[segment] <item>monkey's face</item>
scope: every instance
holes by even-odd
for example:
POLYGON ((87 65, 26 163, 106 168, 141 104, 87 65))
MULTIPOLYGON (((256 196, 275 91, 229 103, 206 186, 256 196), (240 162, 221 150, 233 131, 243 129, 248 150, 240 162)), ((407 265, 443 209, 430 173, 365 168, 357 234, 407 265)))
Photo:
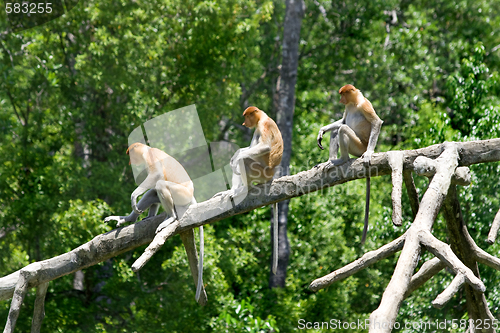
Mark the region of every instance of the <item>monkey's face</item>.
POLYGON ((138 143, 134 143, 128 148, 126 153, 130 156, 129 166, 130 165, 139 165, 145 162, 142 156, 145 145, 138 143))
POLYGON ((249 128, 252 128, 256 126, 258 120, 257 113, 259 111, 255 111, 255 112, 248 113, 244 115, 245 119, 245 123, 244 121, 243 125, 249 128))
POLYGON ((134 165, 139 165, 143 163, 144 162, 142 156, 142 155, 139 151, 139 149, 135 149, 131 151, 129 155, 130 155, 130 159, 129 164, 134 165))
POLYGON ((354 89, 346 91, 345 91, 341 93, 341 97, 340 102, 345 105, 350 104, 348 103, 355 102, 356 100, 356 93, 354 89))
POLYGON ((343 104, 347 104, 346 97, 346 93, 342 93, 344 94, 341 94, 341 97, 340 102, 343 104))

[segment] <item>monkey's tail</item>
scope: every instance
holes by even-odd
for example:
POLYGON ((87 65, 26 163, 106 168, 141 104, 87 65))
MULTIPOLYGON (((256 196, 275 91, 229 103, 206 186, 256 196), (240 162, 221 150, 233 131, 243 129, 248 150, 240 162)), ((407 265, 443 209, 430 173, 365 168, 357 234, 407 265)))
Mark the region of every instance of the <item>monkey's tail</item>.
POLYGON ((370 197, 370 177, 367 177, 366 180, 366 197, 365 214, 364 227, 361 242, 363 245, 366 239, 366 238, 368 226, 369 213, 370 197))
POLYGON ((200 226, 199 229, 200 252, 199 256, 198 269, 198 278, 195 297, 196 301, 198 302, 200 298, 203 284, 203 268, 204 246, 204 235, 203 226, 200 226))
POLYGON ((276 274, 277 270, 278 262, 278 204, 276 201, 273 208, 274 212, 273 227, 273 249, 272 266, 272 270, 273 274, 276 274))

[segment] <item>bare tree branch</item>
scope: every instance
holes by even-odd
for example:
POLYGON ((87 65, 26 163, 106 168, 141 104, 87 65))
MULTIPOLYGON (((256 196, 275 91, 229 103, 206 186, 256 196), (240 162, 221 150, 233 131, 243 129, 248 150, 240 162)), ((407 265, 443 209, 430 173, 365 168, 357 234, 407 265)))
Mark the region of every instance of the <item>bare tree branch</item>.
POLYGON ((325 288, 337 281, 341 280, 352 275, 361 270, 400 251, 404 244, 406 234, 402 234, 404 235, 376 250, 365 253, 362 257, 351 263, 323 277, 317 279, 312 282, 309 287, 310 290, 315 291, 325 288))
POLYGON ((439 272, 447 266, 442 261, 436 257, 426 262, 425 262, 416 274, 412 276, 409 286, 404 298, 407 298, 411 293, 417 289, 439 272))
POLYGON ((458 291, 462 286, 465 283, 466 279, 464 275, 459 273, 455 277, 448 287, 432 302, 432 305, 437 308, 442 308, 447 302, 451 300, 451 299, 458 291))
MULTIPOLYGON (((414 167, 418 174, 434 168, 436 171, 428 188, 422 199, 418 213, 412 225, 406 232, 407 235, 406 240, 393 275, 383 295, 379 307, 370 315, 370 332, 390 332, 393 323, 395 322, 399 308, 408 290, 413 273, 417 265, 421 250, 420 241, 429 233, 450 185, 452 176, 458 164, 459 151, 457 145, 453 143, 445 143, 443 146, 444 150, 435 161, 423 156, 418 157, 414 159, 414 167), (377 325, 377 323, 385 323, 385 325, 377 325)), ((440 258, 441 260, 446 259, 450 261, 448 258, 440 258)))
POLYGON ((462 274, 466 280, 474 289, 484 292, 486 288, 483 282, 479 278, 475 276, 471 269, 464 265, 464 264, 455 254, 451 249, 450 245, 443 242, 434 237, 429 231, 423 231, 419 233, 419 237, 422 244, 431 252, 442 261, 451 269, 457 274, 462 274))
POLYGON ((493 244, 495 241, 497 237, 499 229, 500 229, 500 208, 496 215, 492 224, 490 231, 488 235, 487 242, 491 244, 493 244))
POLYGON ((403 173, 403 159, 405 153, 401 152, 392 151, 387 153, 388 160, 392 170, 392 182, 393 186, 391 198, 393 207, 392 220, 395 226, 402 226, 402 210, 401 199, 402 195, 403 173))

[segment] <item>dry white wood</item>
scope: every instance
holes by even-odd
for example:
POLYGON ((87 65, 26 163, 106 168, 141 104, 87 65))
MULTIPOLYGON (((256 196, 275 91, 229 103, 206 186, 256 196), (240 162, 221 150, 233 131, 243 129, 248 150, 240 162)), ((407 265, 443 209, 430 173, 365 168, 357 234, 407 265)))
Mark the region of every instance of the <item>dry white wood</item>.
POLYGON ((488 235, 487 241, 489 244, 493 244, 495 241, 497 237, 498 233, 500 229, 500 208, 493 221, 490 231, 488 235))
POLYGON ((143 254, 136 260, 132 266, 132 271, 136 272, 142 268, 161 247, 165 242, 166 240, 174 235, 177 228, 180 223, 179 220, 175 220, 157 234, 156 234, 153 240, 145 250, 143 254))
MULTIPOLYGON (((432 177, 436 172, 437 162, 424 156, 420 156, 416 158, 414 163, 415 171, 418 175, 429 177, 432 177)), ((457 185, 466 186, 470 185, 471 181, 471 176, 469 167, 457 167, 452 177, 452 183, 457 185)))
POLYGON ((41 284, 37 287, 36 298, 34 308, 34 314, 32 320, 31 333, 39 333, 41 329, 42 324, 45 314, 44 304, 47 290, 49 284, 50 283, 46 282, 41 284))
POLYGON ((435 257, 435 258, 425 262, 421 267, 418 272, 413 275, 411 279, 409 284, 408 289, 405 294, 404 298, 407 298, 411 293, 417 289, 439 272, 447 266, 442 262, 439 258, 435 257))
POLYGON ((391 151, 387 153, 388 162, 391 167, 392 171, 391 175, 393 187, 391 196, 393 209, 392 218, 393 224, 396 226, 402 226, 402 207, 401 200, 402 196, 403 176, 403 163, 404 153, 400 151, 391 151))
POLYGON ((434 237, 428 230, 422 230, 418 235, 422 244, 432 253, 442 261, 457 274, 462 274, 470 285, 475 289, 484 292, 486 288, 483 282, 479 278, 475 276, 471 269, 466 266, 456 255, 451 249, 450 245, 443 242, 434 237))
POLYGON ((440 156, 434 161, 429 161, 429 159, 424 157, 419 157, 414 160, 416 164, 415 168, 418 173, 422 173, 426 170, 431 170, 434 168, 436 171, 429 186, 422 199, 418 213, 411 227, 406 232, 407 236, 399 259, 392 277, 382 297, 380 305, 370 316, 370 333, 386 333, 391 332, 391 325, 395 322, 399 308, 408 290, 413 273, 418 263, 421 250, 419 234, 423 231, 430 231, 451 183, 451 179, 458 164, 458 145, 453 143, 445 143, 443 146, 444 150, 440 156))
POLYGON ((445 304, 452 299, 453 296, 457 293, 464 283, 465 283, 466 279, 464 275, 459 273, 455 277, 447 288, 439 295, 437 297, 432 303, 433 306, 440 309, 440 308, 444 307, 445 304))
POLYGON ((406 235, 404 233, 402 236, 376 250, 365 253, 362 257, 351 263, 327 275, 317 279, 312 282, 309 287, 310 290, 315 291, 325 288, 335 282, 350 276, 363 269, 379 261, 388 257, 401 250, 404 244, 406 235))
POLYGON ((497 270, 500 270, 500 258, 494 256, 488 253, 479 247, 474 240, 470 235, 467 229, 465 229, 463 233, 468 243, 471 244, 474 256, 477 261, 478 262, 486 265, 497 270))
POLYGON ((20 309, 26 294, 29 288, 29 283, 31 279, 35 276, 34 272, 38 271, 40 264, 36 263, 27 266, 20 271, 19 277, 16 284, 13 297, 11 302, 11 306, 9 312, 6 325, 4 329, 4 333, 10 333, 14 332, 16 324, 20 311, 20 309))
POLYGON ((497 270, 500 270, 500 258, 494 256, 488 253, 482 249, 478 247, 477 246, 475 253, 474 252, 477 261, 488 266, 497 270))
POLYGON ((470 169, 467 167, 457 167, 453 176, 452 177, 452 183, 458 185, 463 186, 467 186, 471 184, 471 176, 470 169))

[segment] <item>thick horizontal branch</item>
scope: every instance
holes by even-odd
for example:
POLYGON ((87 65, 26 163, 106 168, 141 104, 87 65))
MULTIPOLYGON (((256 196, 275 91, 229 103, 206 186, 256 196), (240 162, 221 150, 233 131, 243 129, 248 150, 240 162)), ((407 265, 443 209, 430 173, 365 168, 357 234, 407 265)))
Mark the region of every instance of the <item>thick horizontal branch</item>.
MULTIPOLYGON (((113 230, 107 233, 96 236, 92 240, 69 252, 56 257, 45 260, 35 263, 41 265, 36 278, 31 279, 28 287, 31 288, 53 280, 62 276, 67 275, 99 263, 140 246, 150 243, 154 237, 157 226, 165 219, 165 214, 161 214, 152 219, 143 220, 131 225, 113 230)), ((20 270, 0 279, 0 300, 5 300, 11 298, 13 294, 15 286, 19 278, 20 270)))
MULTIPOLYGON (((340 166, 333 166, 328 162, 322 164, 318 167, 290 176, 285 176, 275 180, 271 184, 257 186, 251 189, 246 197, 234 207, 228 197, 217 197, 192 206, 182 218, 174 233, 176 234, 201 225, 208 224, 261 207, 357 179, 365 178, 368 174, 372 177, 391 174, 391 170, 386 153, 373 154, 370 167, 363 164, 361 159, 352 159, 340 166)), ((164 220, 166 215, 162 214, 155 217, 97 236, 87 243, 67 253, 40 262, 41 269, 36 279, 31 279, 28 287, 31 288, 63 276, 96 264, 143 245, 148 244, 153 240, 157 226, 164 220)), ((480 163, 500 161, 500 139, 458 143, 460 159, 459 165, 465 166, 480 163)), ((425 156, 429 158, 436 158, 443 152, 445 143, 414 150, 404 151, 403 168, 412 170, 415 158, 419 156, 425 156)), ((0 279, 0 300, 8 299, 12 297, 19 275, 18 271, 0 279)))

